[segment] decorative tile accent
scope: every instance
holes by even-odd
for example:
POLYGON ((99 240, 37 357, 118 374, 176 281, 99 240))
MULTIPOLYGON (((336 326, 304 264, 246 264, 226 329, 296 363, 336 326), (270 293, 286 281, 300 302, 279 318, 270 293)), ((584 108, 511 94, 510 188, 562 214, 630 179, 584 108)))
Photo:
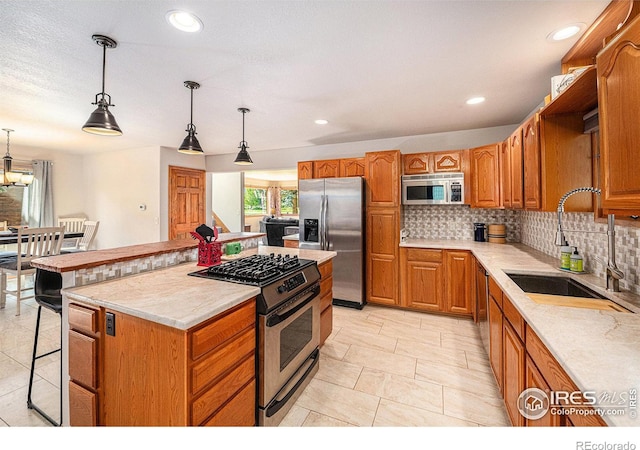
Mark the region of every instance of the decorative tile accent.
MULTIPOLYGON (((593 273, 604 280, 606 279, 605 270, 608 251, 607 224, 594 221, 593 213, 562 213, 562 224, 568 244, 576 247, 583 258, 585 270, 593 273)), ((623 226, 617 222, 615 227, 616 237, 615 245, 617 266, 624 272, 625 276, 620 282, 621 289, 628 290, 640 295, 640 280, 638 274, 638 268, 640 264, 640 253, 639 249, 640 235, 640 228, 623 226)), ((552 256, 560 257, 560 249, 555 246, 555 233, 557 229, 557 214, 553 212, 543 212, 521 211, 522 224, 521 225, 522 243, 552 256)))
MULTIPOLYGON (((127 261, 104 265, 88 269, 82 269, 75 272, 75 286, 81 286, 137 274, 149 271, 172 266, 187 262, 193 262, 197 261, 197 248, 184 250, 150 256, 127 261)), ((258 247, 259 243, 263 243, 263 238, 259 237, 240 241, 242 246, 242 250, 258 247)), ((222 244, 222 252, 224 253, 226 244, 222 244)))
POLYGON ((467 205, 452 205, 412 206, 406 205, 404 209, 404 221, 403 226, 409 233, 409 238, 426 239, 444 239, 473 240, 474 223, 497 224, 506 224, 507 242, 520 242, 520 219, 519 212, 514 210, 472 209, 467 205))

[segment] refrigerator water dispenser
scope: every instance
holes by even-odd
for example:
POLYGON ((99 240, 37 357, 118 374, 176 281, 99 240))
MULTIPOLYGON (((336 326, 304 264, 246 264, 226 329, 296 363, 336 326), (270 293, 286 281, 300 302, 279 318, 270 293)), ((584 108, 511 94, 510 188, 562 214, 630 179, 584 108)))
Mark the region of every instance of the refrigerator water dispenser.
POLYGON ((304 241, 309 242, 319 242, 319 221, 316 219, 304 219, 304 241))

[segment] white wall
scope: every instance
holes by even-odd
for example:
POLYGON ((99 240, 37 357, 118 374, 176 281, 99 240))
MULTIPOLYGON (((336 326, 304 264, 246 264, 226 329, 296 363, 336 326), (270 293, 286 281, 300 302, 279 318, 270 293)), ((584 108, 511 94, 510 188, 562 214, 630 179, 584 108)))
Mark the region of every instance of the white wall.
POLYGON ((95 243, 97 249, 110 248, 161 241, 160 228, 160 200, 157 187, 160 186, 160 154, 158 146, 146 148, 107 152, 84 156, 84 168, 85 180, 84 191, 87 215, 92 220, 101 221, 95 243), (141 210, 139 205, 144 205, 146 209, 141 210))
POLYGON ((212 208, 230 232, 239 232, 243 231, 243 175, 240 171, 233 173, 224 173, 212 174, 212 208))
MULTIPOLYGON (((459 131, 385 139, 284 149, 280 149, 252 152, 251 155, 254 165, 250 166, 251 170, 271 170, 297 167, 297 162, 301 161, 364 156, 365 152, 397 149, 404 153, 415 153, 429 151, 464 149, 485 145, 504 140, 517 128, 518 124, 480 129, 459 131)), ((234 172, 238 170, 238 166, 233 163, 236 153, 219 155, 211 155, 206 157, 207 172, 234 172)))

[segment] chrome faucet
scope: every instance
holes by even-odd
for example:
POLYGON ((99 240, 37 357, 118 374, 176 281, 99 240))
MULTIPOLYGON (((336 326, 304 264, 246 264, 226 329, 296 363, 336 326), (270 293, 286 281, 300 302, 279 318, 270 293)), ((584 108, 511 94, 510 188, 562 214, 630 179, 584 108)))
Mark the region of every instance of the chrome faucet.
MULTIPOLYGON (((608 214, 608 227, 607 231, 608 241, 608 257, 606 263, 606 288, 608 291, 619 292, 619 280, 624 278, 624 273, 617 267, 615 259, 615 216, 612 214, 608 214)), ((555 241, 555 246, 568 246, 562 226, 562 214, 564 211, 564 204, 569 197, 577 193, 584 192, 589 192, 600 195, 602 190, 592 187, 580 187, 572 190, 563 195, 560 200, 557 207, 558 223, 555 241)))

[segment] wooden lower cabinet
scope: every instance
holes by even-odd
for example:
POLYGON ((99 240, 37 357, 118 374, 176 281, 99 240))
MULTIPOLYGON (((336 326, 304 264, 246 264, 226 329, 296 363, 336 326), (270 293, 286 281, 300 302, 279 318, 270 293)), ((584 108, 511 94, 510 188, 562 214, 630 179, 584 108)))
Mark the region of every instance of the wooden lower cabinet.
POLYGON ((401 306, 428 311, 449 313, 459 315, 471 316, 473 307, 473 284, 474 276, 473 257, 471 253, 467 251, 432 249, 425 249, 401 247, 400 251, 401 271, 401 306))
POLYGON ((490 363, 504 399, 506 409, 511 422, 515 426, 607 426, 600 416, 589 414, 554 414, 548 413, 540 419, 534 420, 524 419, 518 408, 518 398, 526 388, 537 388, 547 393, 554 391, 579 392, 575 384, 553 356, 548 349, 523 318, 510 300, 500 289, 494 280, 490 277, 489 284, 490 297, 489 306, 490 342, 490 363))
POLYGON ((284 243, 284 247, 287 248, 298 248, 299 246, 299 240, 288 239, 284 239, 283 241, 284 243))
POLYGON ((321 276, 321 287, 320 294, 321 298, 320 315, 320 346, 322 346, 332 331, 332 304, 333 300, 332 287, 332 259, 318 266, 321 276))
POLYGON ((525 355, 525 347, 514 329, 508 321, 504 319, 503 324, 503 396, 507 412, 513 426, 524 426, 524 418, 518 409, 518 398, 524 389, 525 355))
POLYGON ((369 208, 367 212, 366 267, 366 280, 367 302, 372 303, 391 306, 396 306, 400 304, 399 297, 398 275, 399 269, 399 249, 400 213, 398 209, 378 208, 369 208))
MULTIPOLYGON (((115 320, 115 335, 106 335, 104 320, 100 320, 98 327, 99 344, 93 356, 97 373, 95 390, 77 380, 72 367, 83 361, 77 359, 78 354, 70 351, 69 360, 71 382, 70 389, 70 425, 143 426, 187 426, 196 425, 249 426, 255 425, 256 310, 253 298, 189 330, 181 330, 122 313, 101 308, 97 312, 101 318, 113 313, 115 320)), ((70 321, 71 333, 78 333, 70 321)))

